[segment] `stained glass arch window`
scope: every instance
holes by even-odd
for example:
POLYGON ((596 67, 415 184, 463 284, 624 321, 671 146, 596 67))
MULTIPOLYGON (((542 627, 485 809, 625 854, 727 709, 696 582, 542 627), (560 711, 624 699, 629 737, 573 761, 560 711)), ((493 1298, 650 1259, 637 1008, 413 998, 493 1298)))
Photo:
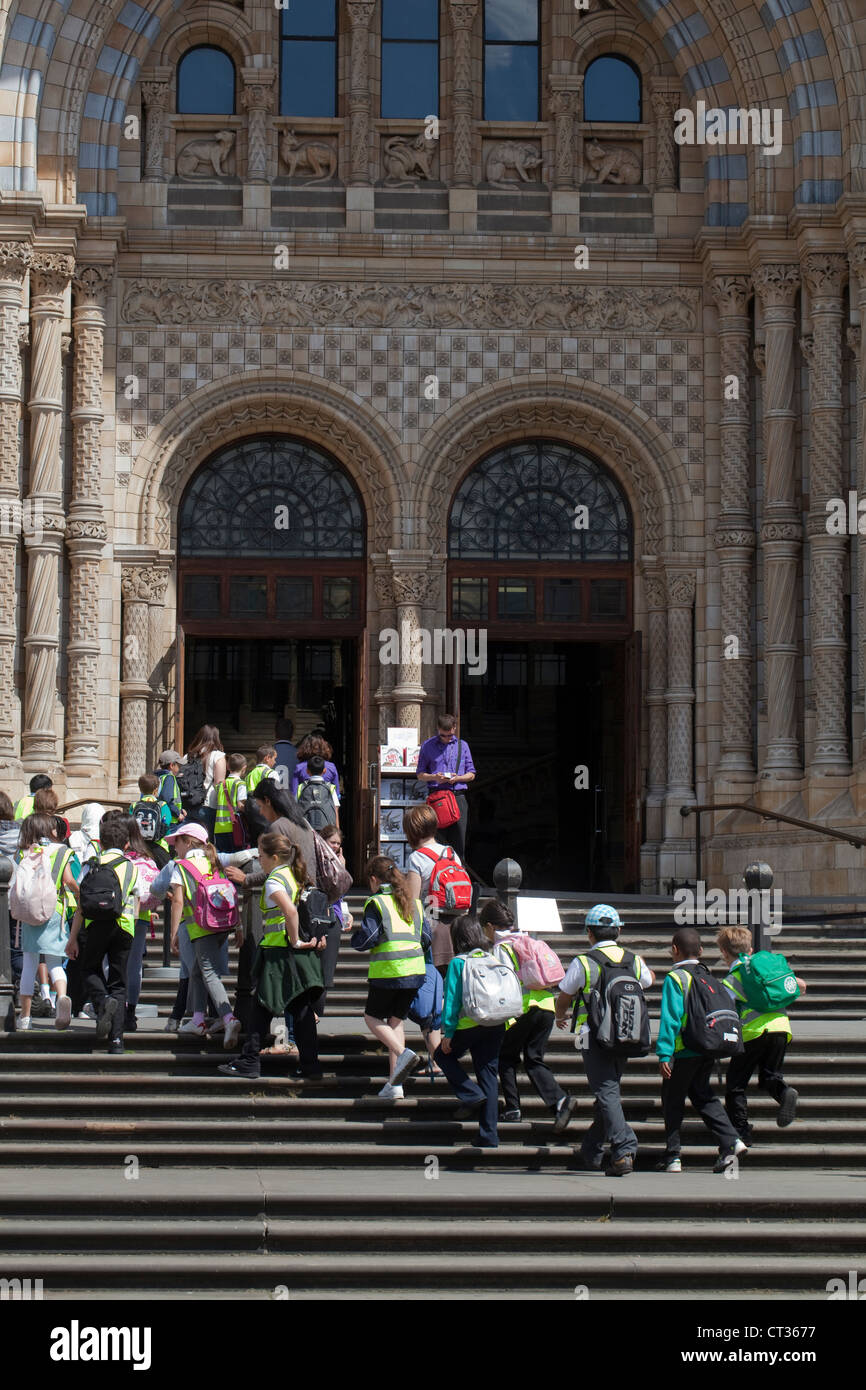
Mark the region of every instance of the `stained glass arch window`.
POLYGON ((535 562, 566 561, 626 561, 632 559, 632 522, 626 497, 612 475, 591 456, 566 444, 544 440, 517 442, 496 450, 476 465, 457 489, 450 514, 448 543, 450 559, 535 562))
POLYGON ((179 514, 179 552, 182 557, 277 557, 299 560, 363 558, 365 551, 365 518, 363 504, 351 479, 331 456, 304 440, 272 435, 239 442, 214 454, 195 474, 184 495, 179 514))

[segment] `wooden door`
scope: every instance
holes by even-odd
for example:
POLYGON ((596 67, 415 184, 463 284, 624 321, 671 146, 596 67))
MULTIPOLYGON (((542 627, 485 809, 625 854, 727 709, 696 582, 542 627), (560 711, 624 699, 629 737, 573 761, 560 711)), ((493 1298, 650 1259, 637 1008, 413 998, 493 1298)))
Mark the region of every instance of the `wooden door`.
POLYGON ((640 851, 642 823, 641 741, 642 635, 640 631, 635 631, 624 643, 624 698, 625 756, 624 783, 625 891, 636 892, 640 889, 640 851))
POLYGON ((178 624, 176 634, 175 673, 174 732, 172 746, 181 753, 185 753, 184 736, 184 705, 185 683, 185 636, 183 627, 178 624))
POLYGON ((354 752, 354 764, 356 771, 355 806, 355 844, 351 847, 355 881, 360 881, 360 872, 366 859, 377 851, 377 828, 375 824, 376 791, 375 784, 372 780, 369 753, 369 700, 370 696, 368 632, 365 628, 357 641, 357 677, 355 682, 356 700, 356 746, 354 752))

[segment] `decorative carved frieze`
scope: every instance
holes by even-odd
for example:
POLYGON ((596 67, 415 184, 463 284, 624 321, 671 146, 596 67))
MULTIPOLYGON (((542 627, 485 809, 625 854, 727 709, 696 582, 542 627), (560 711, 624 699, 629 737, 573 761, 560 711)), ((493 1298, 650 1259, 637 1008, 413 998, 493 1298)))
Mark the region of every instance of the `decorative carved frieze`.
POLYGON ((540 148, 528 142, 510 141, 498 141, 491 145, 485 156, 485 176, 489 186, 511 190, 523 184, 539 186, 540 172, 543 160, 540 148))
POLYGON ((225 167, 225 161, 230 154, 235 143, 235 133, 230 130, 220 130, 212 138, 206 137, 197 138, 187 142, 176 154, 176 170, 178 178, 197 179, 213 177, 226 177, 228 172, 225 167))
POLYGON ((434 178, 433 163, 438 151, 438 140, 428 139, 424 130, 415 137, 392 136, 384 139, 382 149, 382 164, 384 171, 384 183, 390 186, 415 186, 420 181, 429 181, 434 178))
POLYGON ((618 185, 633 185, 640 184, 642 180, 642 161, 638 154, 633 150, 623 146, 596 141, 586 141, 584 155, 590 171, 586 176, 586 182, 607 183, 618 185))
POLYGON ((496 329, 632 330, 644 333, 691 332, 697 327, 698 291, 694 288, 523 285, 493 284, 355 283, 210 279, 180 281, 154 278, 131 281, 122 295, 121 320, 129 324, 271 324, 286 327, 412 327, 496 329))
POLYGON ((283 134, 280 145, 280 156, 286 167, 288 177, 293 178, 305 170, 312 176, 304 182, 309 184, 331 180, 336 176, 338 162, 336 141, 318 138, 300 141, 293 128, 283 134))

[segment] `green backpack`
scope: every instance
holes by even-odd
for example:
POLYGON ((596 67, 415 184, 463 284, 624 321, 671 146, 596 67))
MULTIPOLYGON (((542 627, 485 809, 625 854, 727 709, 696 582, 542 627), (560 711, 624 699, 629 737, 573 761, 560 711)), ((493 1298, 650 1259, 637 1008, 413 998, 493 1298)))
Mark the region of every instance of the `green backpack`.
POLYGON ((761 1013, 783 1010, 801 994, 794 972, 783 955, 763 949, 749 956, 741 955, 738 961, 743 992, 750 1007, 761 1013))

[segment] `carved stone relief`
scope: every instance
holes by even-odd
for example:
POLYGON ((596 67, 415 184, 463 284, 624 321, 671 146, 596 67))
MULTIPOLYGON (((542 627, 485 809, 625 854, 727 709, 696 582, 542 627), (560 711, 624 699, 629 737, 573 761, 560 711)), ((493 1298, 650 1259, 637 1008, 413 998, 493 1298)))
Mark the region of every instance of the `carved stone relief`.
POLYGON ((485 156, 485 170, 487 182, 493 187, 510 189, 521 183, 538 184, 543 160, 540 147, 529 143, 512 141, 493 143, 487 150, 485 156))
POLYGON ((401 136, 395 136, 384 139, 382 154, 382 163, 385 173, 384 182, 391 186, 412 186, 421 181, 431 181, 434 177, 433 164, 438 148, 438 141, 426 138, 426 134, 423 130, 413 139, 401 136))
POLYGON ((587 182, 606 183, 618 185, 636 185, 642 182, 642 160, 635 150, 621 145, 603 144, 597 141, 587 141, 584 150, 585 161, 591 171, 587 176, 587 182))
POLYGON ((226 177, 229 172, 225 167, 225 161, 232 151, 235 141, 235 133, 228 130, 218 131, 213 138, 203 137, 190 141, 177 153, 176 168, 178 177, 193 179, 212 177, 226 177))
POLYGON ((313 176, 305 180, 306 184, 327 181, 335 177, 338 163, 336 145, 334 141, 320 139, 300 141, 293 128, 284 133, 280 145, 280 155, 290 178, 294 178, 301 172, 307 171, 313 176))

